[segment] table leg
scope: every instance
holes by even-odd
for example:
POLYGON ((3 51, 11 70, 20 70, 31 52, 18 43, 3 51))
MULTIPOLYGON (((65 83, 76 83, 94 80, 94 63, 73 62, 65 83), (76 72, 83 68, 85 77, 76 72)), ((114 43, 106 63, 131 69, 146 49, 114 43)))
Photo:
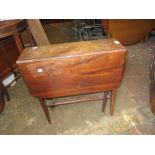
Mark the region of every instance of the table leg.
POLYGON ((3 84, 1 80, 0 83, 0 88, 2 91, 2 93, 6 95, 7 99, 8 102, 10 99, 9 94, 6 88, 3 84))
POLYGON ((114 88, 112 91, 112 95, 110 99, 110 115, 113 115, 114 111, 114 107, 115 101, 116 92, 117 88, 114 88))
POLYGON ((102 112, 105 113, 105 108, 107 100, 107 92, 105 90, 104 95, 102 106, 102 112))
POLYGON ((51 124, 51 120, 50 115, 48 109, 48 108, 45 104, 45 99, 43 99, 39 98, 40 103, 43 109, 47 119, 50 124, 51 124))
POLYGON ((0 114, 2 112, 4 108, 4 103, 5 105, 4 100, 4 96, 3 91, 2 93, 0 89, 0 114))
POLYGON ((24 49, 23 44, 22 46, 21 40, 17 31, 16 31, 13 36, 15 42, 19 52, 20 55, 24 49))

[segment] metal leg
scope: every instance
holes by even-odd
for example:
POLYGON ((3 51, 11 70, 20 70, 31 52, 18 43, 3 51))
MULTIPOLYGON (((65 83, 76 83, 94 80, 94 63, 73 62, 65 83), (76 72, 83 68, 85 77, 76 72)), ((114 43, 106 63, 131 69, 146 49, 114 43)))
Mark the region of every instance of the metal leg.
POLYGON ((116 91, 117 89, 116 88, 112 90, 112 95, 110 99, 110 115, 113 115, 114 111, 114 107, 115 101, 116 91))
POLYGON ((48 108, 45 104, 46 100, 44 99, 39 98, 40 103, 43 109, 47 119, 50 124, 51 124, 51 120, 50 115, 48 109, 48 108))

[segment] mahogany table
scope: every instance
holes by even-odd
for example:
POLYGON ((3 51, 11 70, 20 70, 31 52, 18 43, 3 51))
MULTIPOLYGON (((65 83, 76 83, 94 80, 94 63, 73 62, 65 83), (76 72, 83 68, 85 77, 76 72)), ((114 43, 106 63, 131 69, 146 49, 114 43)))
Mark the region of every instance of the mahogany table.
MULTIPOLYGON (((38 98, 50 124, 51 120, 48 110, 48 106, 54 106, 63 104, 67 104, 66 102, 62 103, 48 103, 47 99, 53 98, 57 98, 67 96, 73 96, 77 95, 101 92, 105 93, 103 101, 102 111, 104 112, 105 104, 105 97, 107 96, 107 92, 111 91, 112 94, 110 100, 110 114, 113 115, 114 111, 114 103, 116 92, 116 90, 120 83, 122 78, 123 72, 125 55, 126 51, 125 47, 120 44, 117 40, 113 39, 105 39, 101 40, 84 41, 71 43, 57 44, 49 46, 43 46, 30 48, 26 48, 20 56, 17 62, 19 68, 27 86, 31 95, 34 97, 38 98)), ((74 103, 77 101, 73 101, 70 103, 74 103)))

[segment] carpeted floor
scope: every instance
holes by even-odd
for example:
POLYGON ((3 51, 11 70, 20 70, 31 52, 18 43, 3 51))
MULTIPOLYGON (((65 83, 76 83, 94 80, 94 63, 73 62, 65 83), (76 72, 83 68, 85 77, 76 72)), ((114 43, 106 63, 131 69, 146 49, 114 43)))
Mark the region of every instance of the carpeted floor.
MULTIPOLYGON (((50 110, 50 114, 53 122, 50 126, 48 123, 37 99, 31 97, 22 78, 18 80, 16 84, 8 89, 11 99, 11 101, 6 104, 3 113, 0 114, 0 134, 55 134, 97 134, 101 135, 108 134, 155 134, 155 119, 150 110, 149 97, 149 68, 150 64, 153 59, 153 55, 155 51, 155 37, 151 36, 147 42, 135 44, 130 46, 125 46, 128 50, 126 57, 126 62, 125 71, 122 83, 119 88, 117 93, 115 111, 114 116, 110 116, 109 111, 109 100, 107 103, 106 109, 106 113, 104 116, 101 112, 101 101, 97 101, 86 103, 73 104, 55 107, 54 109, 50 110)), ((59 24, 48 25, 44 27, 50 39, 51 43, 57 43, 75 41, 74 35, 72 27, 74 23, 69 23, 63 24, 59 23, 59 24)))

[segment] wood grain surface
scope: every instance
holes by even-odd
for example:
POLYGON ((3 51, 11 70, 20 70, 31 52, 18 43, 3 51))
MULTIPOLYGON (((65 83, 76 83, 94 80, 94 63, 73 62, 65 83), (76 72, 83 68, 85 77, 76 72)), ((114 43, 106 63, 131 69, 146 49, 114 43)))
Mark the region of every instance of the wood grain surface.
POLYGON ((35 48, 28 48, 24 50, 17 62, 18 65, 22 73, 24 79, 32 96, 37 97, 42 97, 47 98, 74 95, 93 92, 100 92, 104 90, 112 89, 118 86, 121 80, 124 62, 125 53, 126 49, 120 44, 116 44, 112 38, 108 40, 100 40, 88 41, 72 43, 60 44, 35 48))

